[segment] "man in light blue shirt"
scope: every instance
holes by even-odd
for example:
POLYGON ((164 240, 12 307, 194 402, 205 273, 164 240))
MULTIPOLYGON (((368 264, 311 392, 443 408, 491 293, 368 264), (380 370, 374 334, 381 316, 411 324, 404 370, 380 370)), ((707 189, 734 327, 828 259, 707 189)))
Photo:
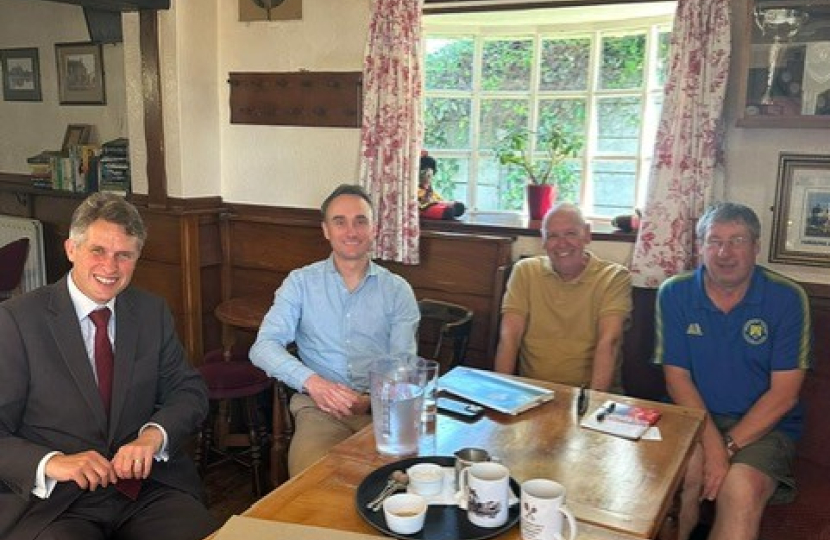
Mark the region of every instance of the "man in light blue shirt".
POLYGON ((322 204, 322 228, 333 249, 330 257, 291 272, 276 292, 274 303, 265 317, 250 355, 254 364, 299 392, 292 397, 290 408, 295 420, 295 430, 289 450, 289 473, 293 476, 324 456, 330 448, 371 422, 368 372, 373 360, 384 357, 400 357, 416 354, 416 335, 419 313, 413 290, 404 279, 373 263, 369 256, 376 231, 372 205, 367 193, 360 186, 343 184, 334 190, 322 204), (297 346, 299 359, 285 349, 292 341, 297 346))

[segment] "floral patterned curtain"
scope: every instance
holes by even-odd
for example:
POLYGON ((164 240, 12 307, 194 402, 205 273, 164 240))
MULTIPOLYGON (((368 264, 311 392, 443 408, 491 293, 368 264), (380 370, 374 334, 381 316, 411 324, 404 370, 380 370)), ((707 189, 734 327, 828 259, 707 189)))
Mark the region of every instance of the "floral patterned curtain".
POLYGON ((422 87, 421 54, 421 16, 423 0, 372 0, 370 31, 364 60, 363 83, 363 119, 362 123, 360 181, 372 196, 377 212, 378 233, 374 255, 381 259, 417 265, 419 258, 419 225, 417 201, 417 173, 423 130, 420 111, 422 87))
POLYGON ((715 185, 721 174, 723 133, 722 114, 727 83, 731 42, 729 0, 679 0, 671 42, 670 65, 645 208, 632 260, 632 278, 635 286, 654 288, 667 278, 692 267, 695 260, 694 227, 697 220, 714 197, 715 185))

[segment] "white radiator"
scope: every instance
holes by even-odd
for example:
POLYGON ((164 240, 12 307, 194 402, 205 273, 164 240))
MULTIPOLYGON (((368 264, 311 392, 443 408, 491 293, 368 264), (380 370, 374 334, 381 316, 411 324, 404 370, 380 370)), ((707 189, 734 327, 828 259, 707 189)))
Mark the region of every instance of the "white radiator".
POLYGON ((30 242, 28 257, 24 270, 21 288, 23 292, 30 291, 46 284, 45 260, 42 222, 38 220, 4 215, 0 215, 0 246, 4 245, 21 238, 29 238, 30 242))

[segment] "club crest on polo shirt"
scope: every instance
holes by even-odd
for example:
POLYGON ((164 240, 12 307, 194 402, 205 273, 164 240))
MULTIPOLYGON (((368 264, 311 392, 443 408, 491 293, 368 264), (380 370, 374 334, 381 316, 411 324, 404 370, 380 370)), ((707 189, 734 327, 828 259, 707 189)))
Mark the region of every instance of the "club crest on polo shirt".
POLYGON ((703 336, 703 332, 699 323, 690 323, 687 327, 686 334, 692 336, 703 336))
POLYGON ((768 331, 767 324, 762 319, 750 319, 745 324, 743 328, 743 335, 746 342, 752 345, 759 345, 764 343, 768 337, 768 331))

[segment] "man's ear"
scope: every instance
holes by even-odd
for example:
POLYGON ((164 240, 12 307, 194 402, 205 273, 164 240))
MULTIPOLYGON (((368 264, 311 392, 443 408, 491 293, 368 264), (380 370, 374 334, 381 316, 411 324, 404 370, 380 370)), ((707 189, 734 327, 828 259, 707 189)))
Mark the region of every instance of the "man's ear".
POLYGON ((328 229, 327 224, 325 221, 321 221, 321 226, 324 236, 327 240, 330 240, 329 232, 328 229))

